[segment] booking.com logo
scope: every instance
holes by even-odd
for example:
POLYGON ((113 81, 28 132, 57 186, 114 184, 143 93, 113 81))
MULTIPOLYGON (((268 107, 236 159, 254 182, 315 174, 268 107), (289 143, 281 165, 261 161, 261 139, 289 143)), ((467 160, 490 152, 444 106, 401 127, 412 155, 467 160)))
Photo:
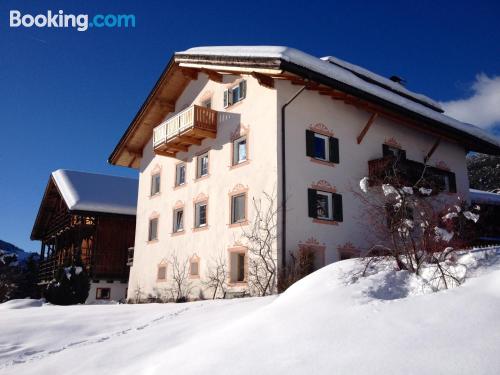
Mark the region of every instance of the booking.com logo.
POLYGON ((89 14, 64 14, 63 9, 53 13, 50 9, 46 14, 39 14, 35 15, 27 14, 22 15, 20 10, 10 10, 10 27, 22 27, 55 28, 76 28, 77 31, 86 31, 90 28, 122 28, 135 27, 136 23, 135 15, 111 14, 98 14, 89 19, 89 14))

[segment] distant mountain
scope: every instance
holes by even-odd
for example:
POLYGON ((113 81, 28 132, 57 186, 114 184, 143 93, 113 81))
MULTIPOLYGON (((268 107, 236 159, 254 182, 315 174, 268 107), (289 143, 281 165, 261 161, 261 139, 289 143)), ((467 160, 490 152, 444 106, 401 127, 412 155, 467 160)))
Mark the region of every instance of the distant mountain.
POLYGON ((0 240, 0 251, 3 252, 3 255, 11 254, 15 254, 17 256, 17 260, 21 263, 23 263, 27 260, 30 255, 35 254, 36 256, 36 253, 27 252, 12 244, 8 242, 0 240))

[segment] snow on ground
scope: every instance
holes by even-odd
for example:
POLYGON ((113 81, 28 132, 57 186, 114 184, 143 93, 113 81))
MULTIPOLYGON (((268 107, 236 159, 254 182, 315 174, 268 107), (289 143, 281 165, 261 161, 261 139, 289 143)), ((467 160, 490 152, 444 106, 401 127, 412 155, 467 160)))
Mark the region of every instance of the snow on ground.
POLYGON ((421 281, 403 272, 397 272, 388 264, 378 266, 379 271, 353 282, 352 276, 361 266, 356 260, 343 261, 325 267, 299 282, 279 297, 254 298, 174 304, 53 306, 32 300, 17 300, 0 305, 0 374, 200 374, 408 374, 500 374, 498 347, 500 340, 500 250, 465 254, 460 260, 469 266, 470 277, 462 287, 428 294, 421 281))

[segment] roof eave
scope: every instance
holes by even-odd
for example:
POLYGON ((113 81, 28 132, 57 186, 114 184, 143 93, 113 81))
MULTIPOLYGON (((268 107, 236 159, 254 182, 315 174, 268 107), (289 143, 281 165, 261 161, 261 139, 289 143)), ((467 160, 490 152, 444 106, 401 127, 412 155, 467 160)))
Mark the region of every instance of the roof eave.
POLYGON ((429 123, 428 129, 436 132, 446 133, 454 136, 459 142, 464 144, 471 151, 476 151, 496 155, 500 155, 500 147, 499 147, 484 140, 445 124, 414 112, 406 108, 387 101, 377 96, 365 92, 355 87, 346 84, 342 82, 309 69, 281 59, 281 68, 289 72, 328 86, 377 104, 417 121, 425 126, 429 123), (446 128, 445 132, 441 130, 446 128), (468 142, 469 139, 474 142, 468 142))

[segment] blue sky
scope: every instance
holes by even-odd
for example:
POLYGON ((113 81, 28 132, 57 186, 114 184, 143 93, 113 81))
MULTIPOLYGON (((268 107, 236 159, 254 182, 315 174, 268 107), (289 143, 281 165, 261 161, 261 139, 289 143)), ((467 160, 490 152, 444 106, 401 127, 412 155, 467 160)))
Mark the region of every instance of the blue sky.
POLYGON ((0 8, 0 238, 29 250, 38 250, 39 244, 28 239, 50 172, 60 167, 135 177, 136 171, 108 165, 106 159, 152 87, 173 52, 200 45, 289 45, 317 56, 334 55, 386 76, 396 74, 405 78, 409 89, 427 94, 435 99, 450 103, 450 109, 489 129, 499 122, 496 108, 482 110, 481 103, 491 102, 491 95, 500 95, 500 27, 498 21, 500 2, 421 1, 411 4, 407 2, 291 1, 208 2, 186 1, 182 2, 117 0, 57 1, 21 1, 1 0, 0 8), (34 15, 62 9, 67 14, 136 14, 136 27, 128 29, 92 29, 83 33, 73 29, 9 28, 9 11, 14 9, 34 15), (484 117, 475 117, 480 111, 484 117))

